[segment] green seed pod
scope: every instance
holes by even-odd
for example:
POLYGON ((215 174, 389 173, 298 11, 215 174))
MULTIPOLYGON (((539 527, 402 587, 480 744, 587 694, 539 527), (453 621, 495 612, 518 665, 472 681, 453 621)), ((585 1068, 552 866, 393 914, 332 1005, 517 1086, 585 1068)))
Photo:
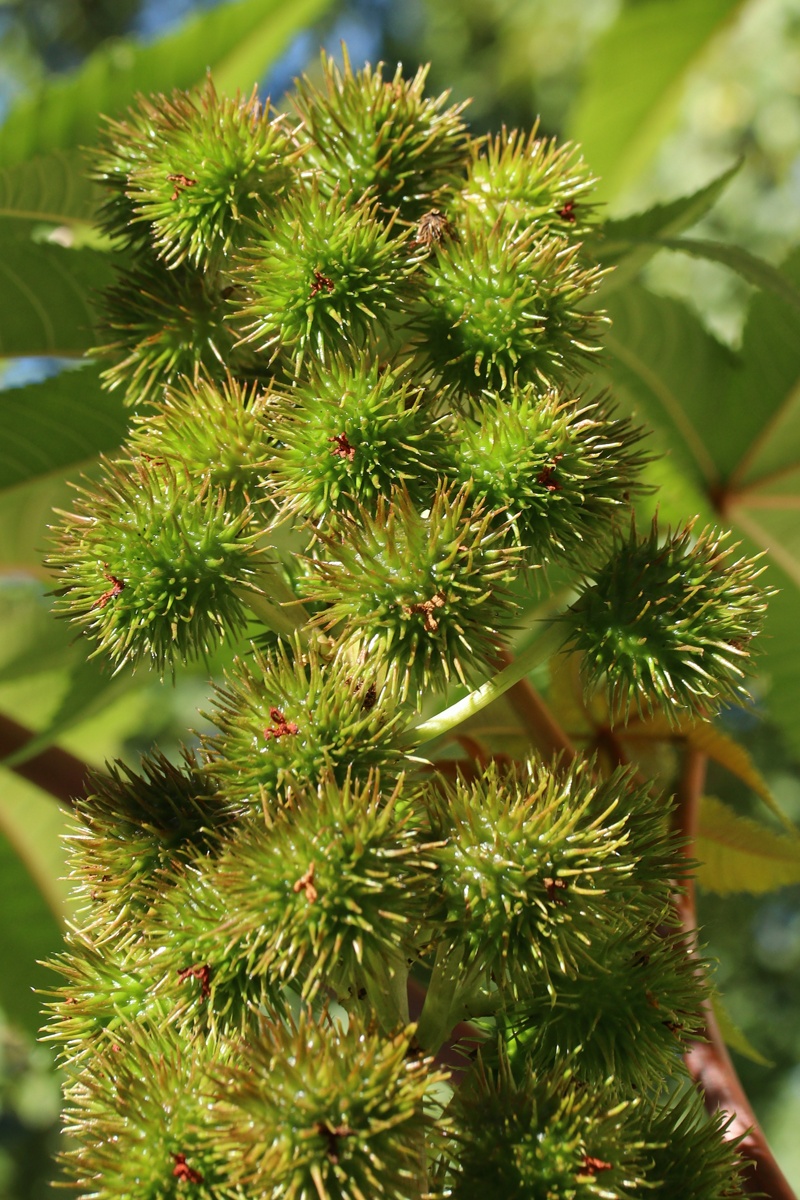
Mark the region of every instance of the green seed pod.
POLYGON ((601 318, 586 307, 586 302, 599 285, 602 273, 579 263, 579 245, 566 243, 562 238, 537 238, 497 222, 491 229, 479 223, 465 223, 458 239, 444 241, 426 262, 420 274, 415 321, 416 346, 424 362, 439 378, 444 390, 474 398, 484 392, 532 382, 549 389, 584 371, 587 359, 598 349, 597 334, 601 318))
MULTIPOLYGON (((525 772, 504 775, 493 765, 477 780, 431 791, 429 809, 433 836, 443 844, 432 852, 441 869, 444 935, 453 956, 460 952, 465 972, 479 966, 485 982, 492 981, 513 996, 544 993, 557 998, 563 980, 581 972, 607 942, 607 929, 637 923, 644 910, 651 919, 653 899, 643 900, 641 879, 635 878, 641 860, 628 827, 628 812, 654 808, 645 791, 631 789, 628 771, 617 772, 610 780, 596 784, 586 762, 568 771, 553 771, 532 761, 525 772)), ((668 902, 667 882, 655 887, 663 911, 668 902)), ((653 874, 664 870, 663 856, 653 864, 653 874)))
POLYGON ((295 1026, 265 1022, 261 1036, 247 1048, 243 1066, 230 1065, 218 1073, 225 1097, 220 1106, 220 1144, 229 1151, 233 1174, 246 1196, 280 1196, 282 1200, 314 1200, 318 1197, 339 1197, 343 1200, 403 1200, 425 1192, 425 1146, 435 1155, 441 1144, 442 1121, 432 1117, 429 1102, 448 1077, 413 1052, 413 1027, 389 1037, 363 1027, 351 1015, 346 1028, 327 1018, 317 1022, 303 1012, 295 1026))
POLYGON ((193 480, 208 479, 212 489, 224 489, 230 509, 241 510, 261 495, 275 445, 271 396, 263 393, 254 385, 249 387, 229 376, 218 384, 206 378, 193 382, 185 378, 169 387, 155 415, 135 418, 128 445, 134 455, 183 469, 193 480))
POLYGON ((102 378, 110 391, 122 386, 126 404, 139 407, 154 403, 162 398, 164 387, 183 378, 199 383, 202 377, 224 380, 229 372, 249 374, 255 362, 250 351, 235 344, 235 335, 225 320, 225 302, 213 282, 184 267, 168 272, 146 260, 134 268, 119 275, 117 284, 106 291, 104 298, 105 335, 103 344, 93 353, 112 362, 103 372, 102 378))
POLYGON ((475 499, 507 515, 508 528, 516 543, 528 549, 536 562, 584 551, 587 539, 602 536, 615 510, 626 504, 639 487, 636 477, 647 458, 635 448, 643 433, 625 420, 613 419, 604 399, 584 404, 553 391, 543 394, 530 384, 510 395, 483 393, 477 419, 462 419, 449 445, 456 482, 470 485, 475 499))
POLYGON ((95 947, 88 932, 71 934, 68 951, 51 961, 52 968, 66 980, 66 985, 50 993, 56 998, 45 1006, 50 1014, 44 1038, 60 1044, 60 1057, 72 1068, 80 1066, 108 1046, 112 1051, 126 1027, 158 1028, 166 1021, 170 1002, 154 991, 154 976, 135 934, 111 943, 107 939, 101 948, 95 947))
POLYGON ((749 643, 761 628, 768 591, 754 582, 763 569, 751 558, 732 559, 734 547, 724 547, 726 536, 708 528, 695 537, 692 524, 662 538, 654 521, 649 532, 640 536, 632 525, 628 536, 618 535, 611 557, 593 573, 586 588, 564 618, 568 631, 566 647, 583 653, 583 674, 588 688, 606 685, 613 710, 624 717, 633 704, 640 714, 662 707, 669 717, 678 715, 683 708, 706 717, 726 701, 741 701, 749 643))
POLYGON ((653 907, 649 921, 643 920, 641 931, 596 941, 591 958, 581 963, 580 973, 553 978, 554 999, 543 986, 510 1013, 510 1027, 521 1040, 519 1053, 537 1075, 542 1070, 558 1071, 565 1062, 571 1062, 577 1079, 594 1088, 602 1088, 610 1077, 622 1096, 661 1085, 664 1079, 679 1069, 681 1054, 702 1029, 701 1004, 708 989, 699 975, 700 965, 689 953, 682 933, 669 931, 663 906, 653 907), (533 1036, 525 1036, 525 1030, 533 1030, 533 1036))
POLYGON ((272 465, 275 494, 288 510, 321 524, 341 513, 356 514, 361 506, 370 509, 379 495, 388 498, 399 485, 407 489, 412 499, 424 507, 431 501, 445 455, 445 439, 431 413, 430 397, 404 369, 387 367, 376 360, 351 362, 337 356, 315 367, 307 379, 302 380, 275 412, 274 421, 281 443, 272 465))
POLYGON ((329 773, 342 785, 350 771, 357 780, 376 767, 386 780, 396 776, 403 757, 396 744, 403 721, 391 676, 371 665, 348 660, 342 653, 329 663, 314 648, 304 652, 296 645, 293 654, 280 645, 270 656, 256 656, 253 668, 240 663, 236 676, 218 691, 218 702, 211 718, 221 732, 206 740, 207 767, 225 795, 235 804, 281 806, 286 788, 314 786, 329 773))
POLYGON ((95 167, 95 176, 112 187, 112 200, 107 203, 104 218, 107 231, 138 243, 136 227, 144 227, 148 239, 169 268, 187 261, 196 266, 216 268, 242 240, 248 221, 272 209, 292 181, 295 163, 301 152, 283 116, 269 120, 269 106, 260 104, 256 88, 248 100, 218 97, 210 78, 197 96, 177 91, 169 98, 161 96, 155 102, 142 97, 125 122, 107 122, 106 145, 95 167))
POLYGON ((369 66, 354 74, 345 50, 343 72, 328 57, 322 55, 323 91, 318 90, 305 78, 298 83, 292 103, 312 141, 302 163, 316 172, 322 194, 330 195, 340 188, 358 198, 368 192, 377 198, 384 218, 398 210, 405 221, 415 222, 461 181, 468 134, 461 117, 464 105, 444 109, 449 93, 433 99, 423 97, 428 68, 420 69, 411 81, 404 80, 399 65, 391 81, 384 81, 381 64, 373 71, 369 66))
POLYGON ((185 476, 168 465, 139 460, 107 464, 104 481, 84 490, 74 513, 66 514, 58 546, 50 561, 64 580, 56 607, 97 643, 95 653, 105 652, 117 665, 146 661, 162 672, 178 662, 210 654, 228 634, 241 632, 247 623, 247 593, 259 591, 255 578, 268 570, 268 559, 258 545, 259 534, 249 511, 231 512, 223 492, 212 490, 206 478, 194 492, 185 476))
POLYGON ((699 1091, 685 1085, 679 1087, 665 1105, 643 1104, 637 1115, 637 1124, 647 1144, 647 1154, 652 1163, 646 1173, 648 1185, 657 1187, 655 1194, 691 1200, 737 1200, 753 1193, 742 1184, 747 1163, 737 1154, 738 1140, 725 1136, 728 1123, 724 1114, 718 1112, 710 1117, 706 1114, 699 1091))
POLYGON ((98 1200, 191 1196, 201 1200, 241 1200, 241 1193, 230 1183, 231 1165, 225 1150, 218 1147, 215 1105, 220 1089, 216 1076, 237 1054, 232 1047, 205 1038, 185 1039, 167 1026, 143 1030, 130 1024, 120 1030, 118 1042, 95 1058, 81 1082, 69 1089, 66 1125, 73 1144, 64 1156, 78 1187, 98 1200))
POLYGON ((635 1200, 640 1196, 646 1155, 631 1120, 631 1105, 575 1085, 568 1069, 555 1076, 527 1074, 517 1083, 503 1055, 497 1072, 491 1072, 480 1063, 456 1095, 454 1109, 455 1138, 460 1151, 450 1194, 456 1200, 485 1200, 496 1197, 509 1200, 635 1200))
POLYGON ((362 646, 367 658, 396 667, 405 693, 430 685, 437 686, 455 676, 462 681, 493 662, 500 639, 496 633, 513 620, 513 603, 505 590, 518 572, 519 551, 505 545, 505 531, 493 513, 472 507, 468 488, 453 495, 439 490, 430 509, 420 514, 405 492, 389 506, 380 497, 374 517, 362 512, 359 523, 347 524, 336 538, 324 538, 328 554, 315 564, 314 576, 308 583, 310 597, 329 603, 319 620, 326 627, 341 626, 345 637, 362 646))
POLYGON ((390 794, 382 793, 376 775, 359 785, 346 778, 341 788, 329 779, 314 789, 296 792, 291 807, 284 809, 268 827, 247 824, 212 869, 209 888, 220 896, 221 923, 193 935, 192 942, 200 960, 217 958, 223 945, 225 959, 242 959, 249 977, 265 977, 272 985, 287 983, 312 999, 322 987, 344 995, 353 980, 363 978, 368 996, 380 1013, 387 1009, 387 998, 378 991, 383 981, 382 962, 397 963, 399 1003, 385 1024, 391 1031, 399 1019, 407 1019, 407 1002, 403 997, 407 973, 406 958, 416 956, 414 945, 430 899, 433 868, 406 806, 401 816, 401 784, 390 794))
POLYGON ((189 752, 184 750, 184 763, 180 768, 160 754, 143 759, 140 774, 119 762, 92 777, 87 795, 75 804, 76 830, 68 836, 72 877, 76 882, 78 908, 91 925, 94 945, 129 935, 133 922, 141 922, 147 915, 157 895, 173 883, 180 866, 198 854, 213 855, 220 848, 237 816, 235 808, 215 793, 210 781, 189 752))
POLYGON ((385 225, 376 220, 376 204, 366 201, 354 204, 351 197, 323 196, 315 179, 309 191, 293 195, 270 224, 256 228, 243 254, 239 279, 246 297, 236 313, 248 343, 273 360, 283 351, 284 365, 293 372, 312 354, 323 364, 346 343, 353 351, 390 328, 396 315, 403 309, 408 288, 405 281, 416 265, 406 249, 407 235, 398 234, 391 221, 385 225))
POLYGON ((521 131, 502 131, 497 137, 473 144, 466 182, 455 202, 455 209, 465 211, 472 219, 476 214, 491 227, 498 219, 536 237, 557 234, 575 241, 592 228, 593 207, 587 200, 597 181, 591 174, 575 146, 569 143, 558 145, 555 140, 539 137, 538 122, 527 136, 521 131))

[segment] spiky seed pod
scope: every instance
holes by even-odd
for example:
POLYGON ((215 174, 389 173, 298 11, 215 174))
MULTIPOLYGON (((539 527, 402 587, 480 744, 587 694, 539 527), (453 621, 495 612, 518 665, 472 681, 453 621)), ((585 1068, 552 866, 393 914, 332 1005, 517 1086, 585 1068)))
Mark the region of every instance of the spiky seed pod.
POLYGON ((136 418, 128 440, 128 447, 134 455, 160 463, 169 463, 184 471, 193 479, 208 478, 213 489, 224 489, 229 508, 240 510, 263 494, 263 485, 275 447, 271 398, 255 385, 248 386, 229 376, 219 383, 206 379, 183 379, 169 387, 154 416, 136 418))
POLYGON ((159 754, 143 759, 140 774, 120 762, 92 778, 87 795, 75 802, 76 828, 67 838, 70 847, 71 875, 76 885, 75 901, 91 926, 94 944, 130 935, 132 924, 143 920, 157 895, 172 883, 181 864, 199 854, 216 854, 238 816, 235 807, 215 793, 211 780, 186 750, 181 768, 159 754))
POLYGON ((556 237, 538 238, 497 221, 492 228, 473 222, 462 226, 459 239, 446 240, 422 267, 418 280, 419 296, 415 310, 415 333, 418 352, 427 366, 439 376, 443 389, 475 398, 485 391, 534 382, 547 388, 561 384, 585 369, 586 361, 598 348, 597 336, 602 317, 585 306, 600 282, 602 272, 579 263, 579 246, 556 237))
POLYGON ((241 1200, 241 1192, 230 1182, 231 1164, 224 1149, 218 1148, 215 1103, 221 1090, 215 1078, 237 1053, 229 1046, 206 1038, 184 1039, 168 1027, 140 1029, 131 1023, 120 1031, 119 1042, 96 1056, 81 1082, 68 1090, 67 1128, 76 1145, 64 1155, 78 1187, 98 1200, 125 1200, 190 1195, 198 1200, 241 1200))
POLYGON ((377 361, 352 363, 336 355, 324 365, 317 366, 276 409, 274 419, 281 444, 272 463, 275 494, 288 510, 320 523, 342 513, 356 514, 362 505, 369 511, 379 495, 389 498, 396 487, 404 485, 412 499, 424 507, 432 498, 445 456, 445 439, 431 414, 430 399, 402 368, 387 367, 377 361))
POLYGON ((94 352, 98 357, 112 360, 101 376, 110 391, 122 386, 126 404, 142 407, 162 399, 164 387, 183 377, 198 382, 203 377, 224 379, 228 372, 247 375, 254 367, 254 357, 248 349, 238 345, 231 327, 225 323, 225 301, 209 278, 203 278, 188 268, 167 272, 145 259, 132 269, 120 273, 117 284, 108 289, 104 296, 105 329, 101 330, 102 343, 94 352))
POLYGON ((481 395, 478 419, 463 419, 449 445, 456 482, 471 485, 473 496, 489 508, 506 512, 509 531, 516 543, 527 548, 538 562, 576 553, 608 526, 608 518, 638 490, 637 474, 648 459, 635 447, 643 433, 625 419, 614 419, 604 399, 584 404, 554 391, 544 393, 529 384, 509 397, 488 392, 481 395))
POLYGON ((368 659, 389 664, 398 670, 406 694, 428 685, 439 686, 454 676, 463 681, 492 662, 499 643, 498 631, 512 623, 514 607, 505 590, 518 572, 519 553, 505 544, 505 531, 492 512, 473 507, 468 488, 453 495, 439 490, 430 509, 421 513, 402 492, 389 506, 380 497, 374 517, 363 511, 359 521, 343 526, 339 536, 326 538, 327 556, 317 562, 308 595, 329 604, 318 620, 328 627, 342 626, 346 638, 364 646, 368 659))
POLYGON ((567 1061, 572 1063, 577 1079, 594 1088, 602 1088, 611 1077, 621 1096, 658 1086, 678 1068, 681 1053, 702 1028, 701 1004, 707 989, 699 974, 699 963, 689 954, 684 937, 662 925, 663 907, 654 907, 647 932, 647 921, 639 934, 627 932, 596 942, 591 959, 581 963, 580 973, 554 979, 555 999, 543 986, 509 1015, 515 1035, 522 1033, 521 1055, 536 1074, 543 1070, 558 1071, 567 1061), (523 1036, 526 1029, 534 1031, 532 1037, 523 1036))
MULTIPOLYGON (((404 992, 408 957, 415 957, 415 940, 430 901, 434 868, 407 808, 400 814, 401 783, 389 794, 382 792, 376 775, 359 785, 346 778, 341 788, 329 778, 314 789, 296 792, 292 806, 283 810, 268 828, 247 825, 213 868, 209 887, 223 898, 221 923, 192 938, 200 959, 223 954, 246 962, 247 975, 291 985, 311 1000, 323 987, 345 995, 354 980, 363 979, 367 994, 379 1013, 387 1010, 387 998, 381 994, 385 962, 396 964, 400 974, 396 992, 404 992)), ((390 1031, 405 1014, 396 1010, 383 1022, 390 1031)))
POLYGON ((750 642, 761 628, 769 591, 755 583, 763 568, 754 559, 733 559, 735 546, 724 546, 727 536, 709 528, 695 536, 692 523, 662 537, 654 520, 648 532, 640 536, 632 523, 628 535, 618 535, 610 558, 593 572, 584 591, 563 618, 568 630, 566 648, 582 652, 584 677, 588 688, 605 684, 613 711, 624 717, 634 705, 639 714, 661 708, 671 717, 686 709, 706 716, 726 700, 740 702, 750 642))
POLYGON ((50 1016, 43 1038, 60 1044, 60 1058, 74 1069, 108 1046, 113 1049, 125 1027, 158 1028, 167 1020, 170 1002, 155 992, 153 975, 146 955, 134 936, 112 943, 107 941, 102 947, 95 946, 89 934, 75 933, 70 936, 69 949, 50 963, 66 981, 65 985, 50 993, 55 999, 44 1005, 50 1016))
POLYGON ((304 652, 296 644, 293 652, 281 645, 269 656, 256 656, 253 667, 239 664, 236 676, 218 691, 217 707, 211 716, 220 734, 206 739, 207 767, 225 795, 236 804, 281 806, 285 788, 313 786, 329 773, 342 785, 349 771, 359 780, 373 768, 379 768, 385 780, 396 777, 403 757, 396 744, 404 718, 397 702, 393 678, 378 667, 349 660, 341 653, 330 663, 314 648, 304 652))
POLYGON ((292 181, 295 162, 301 153, 284 117, 269 119, 269 105, 260 102, 255 88, 249 99, 218 97, 210 78, 197 96, 177 91, 154 101, 141 97, 124 122, 107 121, 105 148, 94 171, 118 196, 123 189, 126 203, 108 202, 103 216, 107 231, 137 243, 136 227, 143 226, 152 245, 169 268, 189 260, 194 266, 217 267, 241 240, 248 221, 272 209, 292 181))
POLYGON ((306 77, 298 83, 292 102, 311 140, 303 165, 316 171, 322 193, 330 195, 340 187, 358 197, 369 192, 378 198, 382 215, 389 216, 398 208, 404 221, 415 222, 445 193, 461 183, 468 133, 461 116, 465 104, 445 108, 449 92, 435 98, 425 98, 424 91, 428 68, 419 69, 411 81, 403 79, 400 65, 391 80, 384 80, 382 65, 354 73, 345 52, 342 72, 329 57, 322 56, 323 90, 316 89, 306 77))
POLYGON ((591 229, 593 210, 588 199, 597 182, 582 159, 576 146, 539 136, 538 121, 529 134, 515 130, 508 132, 505 128, 496 137, 472 144, 466 182, 454 203, 455 208, 480 217, 491 227, 499 218, 504 222, 539 237, 556 233, 575 241, 591 229))
MULTIPOLYGON (((430 791, 429 810, 433 835, 443 844, 431 852, 441 868, 443 944, 450 943, 450 958, 460 956, 465 973, 479 967, 485 982, 491 979, 512 997, 544 991, 555 997, 563 979, 580 972, 607 941, 606 929, 639 920, 644 908, 649 918, 660 893, 662 915, 669 901, 666 882, 644 904, 641 880, 634 879, 641 860, 628 829, 627 808, 653 808, 645 793, 631 790, 628 773, 618 772, 609 782, 595 783, 585 763, 562 773, 532 762, 525 772, 504 775, 493 765, 476 781, 430 791)), ((663 857, 654 864, 654 875, 664 868, 663 857)))
POLYGON ((243 255, 239 278, 246 297, 237 313, 248 343, 273 359, 283 352, 284 361, 296 370, 310 354, 323 363, 346 342, 355 351, 380 332, 404 306, 407 290, 406 279, 416 265, 405 247, 407 236, 398 233, 391 221, 384 226, 376 218, 376 205, 367 200, 354 204, 351 197, 321 195, 316 179, 307 193, 293 195, 270 224, 255 229, 243 255))
POLYGON ((663 1105, 645 1104, 638 1110, 636 1123, 647 1145, 647 1154, 652 1164, 647 1169, 647 1184, 657 1187, 656 1195, 680 1197, 684 1200, 736 1200, 752 1193, 742 1183, 747 1164, 737 1153, 738 1140, 725 1137, 728 1122, 722 1112, 709 1117, 706 1113, 699 1092, 690 1086, 683 1086, 663 1105))
POLYGON ((239 823, 219 855, 214 858, 200 854, 184 865, 153 900, 144 932, 143 948, 149 959, 150 988, 169 1020, 177 1028, 234 1038, 250 1036, 262 1015, 268 1013, 280 1020, 287 1012, 283 983, 275 973, 253 971, 246 944, 229 929, 230 910, 225 892, 220 888, 220 863, 239 842, 245 843, 255 827, 246 820, 239 823))
POLYGON ((247 624, 247 590, 258 591, 255 577, 268 571, 268 559, 258 544, 259 535, 249 511, 230 511, 224 492, 212 490, 206 478, 192 495, 188 479, 170 466, 139 460, 107 464, 103 480, 83 489, 75 512, 65 515, 58 545, 50 560, 63 580, 56 611, 69 616, 96 644, 95 653, 106 653, 115 664, 149 662, 161 672, 178 662, 210 654, 228 634, 240 633, 247 624))
POLYGON ((443 1123, 431 1116, 427 1100, 448 1078, 413 1052, 413 1027, 389 1037, 364 1027, 351 1015, 346 1029, 327 1018, 318 1023, 302 1012, 296 1026, 266 1022, 261 1035, 247 1048, 244 1066, 229 1065, 218 1074, 226 1097, 218 1107, 221 1127, 218 1143, 229 1151, 234 1177, 247 1196, 279 1196, 284 1200, 315 1200, 319 1197, 339 1197, 343 1200, 400 1200, 427 1192, 425 1177, 425 1146, 435 1155, 440 1146, 443 1123))
POLYGON ((559 1072, 558 1076, 525 1074, 516 1081, 506 1059, 501 1055, 499 1069, 493 1073, 480 1063, 456 1095, 453 1114, 458 1157, 450 1193, 455 1200, 486 1200, 490 1197, 524 1200, 534 1197, 549 1200, 632 1200, 640 1196, 646 1155, 631 1119, 633 1106, 576 1085, 569 1070, 559 1072))

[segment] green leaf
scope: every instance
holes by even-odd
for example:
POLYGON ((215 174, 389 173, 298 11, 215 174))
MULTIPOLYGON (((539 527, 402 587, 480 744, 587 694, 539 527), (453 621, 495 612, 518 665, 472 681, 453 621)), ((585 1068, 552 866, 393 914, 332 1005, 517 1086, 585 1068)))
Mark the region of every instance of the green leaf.
POLYGON ((605 340, 609 360, 608 371, 616 395, 654 427, 684 473, 708 495, 719 479, 712 442, 727 435, 726 422, 719 422, 725 396, 737 363, 734 354, 711 336, 689 310, 678 301, 655 295, 637 284, 630 284, 608 297, 607 308, 613 325, 605 340))
POLYGON ((56 151, 0 170, 0 239, 6 240, 11 236, 29 237, 32 229, 39 225, 69 226, 92 221, 96 206, 96 185, 88 178, 86 164, 81 153, 77 151, 56 151))
POLYGON ((748 1060, 764 1067, 771 1067, 775 1065, 754 1048, 739 1026, 735 1023, 719 995, 715 993, 711 1000, 713 1011, 718 1026, 726 1045, 748 1060))
POLYGON ((99 453, 113 451, 122 443, 127 427, 127 415, 119 395, 101 390, 98 368, 93 365, 76 370, 68 370, 44 382, 0 392, 0 412, 2 416, 3 438, 0 444, 0 490, 17 486, 41 476, 71 468, 72 475, 89 465, 99 453))
POLYGON ((101 113, 111 116, 120 114, 136 94, 191 87, 201 82, 208 70, 218 74, 220 89, 249 89, 284 49, 291 35, 323 13, 330 0, 297 0, 290 6, 282 0, 238 0, 192 17, 176 31, 147 46, 131 38, 104 44, 74 74, 42 86, 38 92, 17 102, 0 130, 0 159, 6 167, 23 161, 35 154, 95 143, 101 113))
POLYGON ((598 230, 597 240, 586 241, 588 248, 602 265, 615 265, 615 270, 607 277, 603 285, 602 296, 615 291, 635 277, 659 248, 655 243, 657 239, 670 238, 692 226, 711 209, 741 165, 740 160, 708 184, 691 194, 621 219, 607 220, 598 230))
POLYGON ((50 799, 8 771, 2 769, 0 795, 0 910, 4 916, 0 924, 0 960, 7 966, 0 974, 0 1004, 10 1018, 35 1035, 42 1024, 42 998, 33 991, 52 987, 57 981, 52 972, 40 964, 62 948, 63 890, 57 882, 64 874, 64 855, 60 837, 65 828, 66 814, 50 799))
POLYGON ((652 0, 623 8, 619 18, 598 43, 589 61, 587 76, 568 127, 568 135, 580 143, 587 160, 601 178, 599 193, 604 200, 617 197, 643 170, 671 124, 687 75, 697 65, 710 43, 742 6, 744 0, 652 0))
POLYGON ((740 817, 715 797, 703 797, 700 808, 694 853, 700 863, 696 873, 697 880, 703 887, 721 896, 740 891, 759 895, 800 881, 800 837, 777 834, 748 818, 740 817))
POLYGON ((784 813, 773 796, 766 781, 759 771, 747 750, 716 726, 704 721, 680 721, 677 727, 690 746, 700 751, 734 775, 754 792, 777 819, 794 833, 794 827, 789 817, 784 813))
POLYGON ((91 249, 68 250, 53 244, 10 240, 0 244, 0 311, 3 315, 0 325, 0 357, 52 355, 64 358, 79 355, 98 342, 94 330, 100 293, 111 282, 111 266, 107 255, 91 249))

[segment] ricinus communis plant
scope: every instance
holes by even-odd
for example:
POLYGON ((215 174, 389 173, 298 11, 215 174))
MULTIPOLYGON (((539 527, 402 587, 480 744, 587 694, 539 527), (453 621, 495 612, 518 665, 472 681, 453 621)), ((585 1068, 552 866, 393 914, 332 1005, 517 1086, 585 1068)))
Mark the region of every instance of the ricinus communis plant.
POLYGON ((706 969, 678 911, 690 874, 668 787, 632 766, 573 751, 539 700, 520 756, 498 751, 473 719, 543 663, 578 660, 587 694, 607 698, 609 727, 633 714, 707 718, 741 692, 766 602, 757 563, 738 557, 721 532, 638 526, 631 506, 644 489, 642 433, 589 378, 605 326, 595 295, 604 275, 583 241, 595 225, 591 173, 576 151, 536 135, 472 138, 460 107, 424 94, 425 77, 355 70, 324 59, 321 86, 299 82, 288 114, 213 90, 140 99, 125 119, 109 123, 93 171, 107 191, 101 219, 122 260, 98 354, 134 412, 129 439, 63 517, 51 562, 60 574, 60 610, 118 671, 144 664, 168 675, 230 641, 239 657, 212 704, 215 730, 177 764, 157 755, 99 776, 77 804, 71 856, 82 916, 58 965, 65 983, 51 1005, 49 1036, 60 1042, 67 1078, 68 1169, 81 1194, 103 1200, 179 1196, 324 1200, 433 1197, 630 1200, 651 1195, 713 1200, 743 1195, 747 1176, 723 1117, 705 1117, 682 1056, 705 1029, 706 969))

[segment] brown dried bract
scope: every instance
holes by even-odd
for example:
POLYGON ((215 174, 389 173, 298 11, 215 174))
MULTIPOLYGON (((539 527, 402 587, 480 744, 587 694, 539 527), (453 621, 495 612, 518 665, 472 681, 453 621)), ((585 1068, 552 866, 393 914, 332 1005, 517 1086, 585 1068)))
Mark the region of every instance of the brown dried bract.
POLYGON ((289 735, 296 735, 299 731, 298 725, 292 721, 287 721, 282 711, 276 707, 270 707, 270 717, 273 722, 272 726, 265 728, 264 733, 264 737, 267 741, 289 735))
POLYGON ((309 903, 314 903, 318 897, 318 891, 314 883, 315 867, 315 863, 311 862, 306 872, 293 885, 292 891, 297 894, 303 890, 309 903))
POLYGON ((425 246, 438 245, 455 236, 455 230, 452 224, 440 210, 432 209, 421 217, 416 228, 413 244, 425 246))
POLYGON ((446 597, 444 593, 439 591, 429 600, 408 606, 404 606, 403 611, 408 614, 421 613, 425 615, 424 627, 427 632, 436 632, 440 624, 434 615, 435 610, 443 608, 446 603, 446 597))

